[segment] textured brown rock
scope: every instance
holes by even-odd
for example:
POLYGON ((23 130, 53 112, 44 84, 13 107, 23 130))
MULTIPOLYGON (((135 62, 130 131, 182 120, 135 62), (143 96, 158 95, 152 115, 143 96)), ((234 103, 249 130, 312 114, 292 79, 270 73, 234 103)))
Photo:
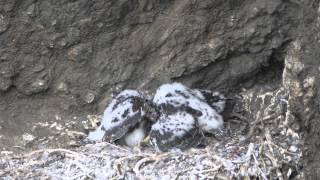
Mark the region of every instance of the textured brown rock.
POLYGON ((7 91, 10 87, 12 84, 12 80, 9 78, 1 77, 0 75, 0 91, 7 91))
POLYGON ((85 118, 87 114, 97 113, 106 105, 105 100, 111 94, 125 88, 136 88, 154 90, 160 84, 171 81, 180 81, 191 87, 222 90, 227 93, 237 94, 238 89, 249 88, 256 83, 273 82, 273 76, 264 76, 264 73, 282 74, 282 63, 285 66, 283 76, 278 76, 289 96, 288 114, 289 124, 301 130, 310 141, 306 142, 305 161, 310 165, 310 172, 319 172, 312 169, 320 168, 319 162, 320 156, 316 150, 319 146, 318 140, 320 120, 319 93, 319 23, 319 1, 315 0, 298 1, 264 0, 205 0, 197 1, 187 0, 183 1, 175 0, 102 0, 88 1, 84 0, 72 1, 32 1, 0 0, 0 100, 3 105, 0 109, 0 122, 4 122, 6 128, 5 135, 21 135, 38 121, 52 121, 57 113, 64 119, 71 119, 75 116, 85 118))
POLYGON ((0 33, 2 33, 7 30, 9 24, 7 19, 4 15, 0 14, 0 33))

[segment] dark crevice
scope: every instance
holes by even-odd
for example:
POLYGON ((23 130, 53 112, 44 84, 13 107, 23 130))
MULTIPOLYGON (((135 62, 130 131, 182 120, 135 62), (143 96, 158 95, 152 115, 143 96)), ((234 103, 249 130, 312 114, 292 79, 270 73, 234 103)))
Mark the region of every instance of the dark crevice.
POLYGON ((242 81, 239 81, 238 85, 234 86, 237 87, 231 92, 238 92, 241 88, 245 88, 247 89, 252 87, 256 85, 270 85, 270 87, 275 88, 279 88, 282 84, 282 78, 284 67, 284 61, 286 53, 286 50, 288 43, 284 43, 280 48, 274 50, 270 56, 269 59, 266 64, 262 65, 260 69, 258 69, 256 73, 249 76, 250 78, 243 79, 242 81))

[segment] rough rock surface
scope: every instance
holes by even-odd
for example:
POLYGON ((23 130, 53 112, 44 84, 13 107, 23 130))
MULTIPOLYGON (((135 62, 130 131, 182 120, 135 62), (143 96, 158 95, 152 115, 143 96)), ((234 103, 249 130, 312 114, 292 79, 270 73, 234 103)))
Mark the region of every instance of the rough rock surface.
POLYGON ((320 126, 319 89, 320 57, 319 48, 320 36, 319 32, 320 22, 319 0, 200 0, 97 0, 93 1, 79 0, 68 1, 46 0, 42 1, 30 0, 0 0, 0 142, 5 147, 19 144, 21 135, 26 132, 38 136, 57 133, 58 124, 73 122, 71 129, 87 119, 88 114, 101 113, 112 94, 126 88, 148 89, 153 90, 161 84, 171 81, 180 81, 192 87, 221 90, 230 95, 236 95, 244 89, 252 89, 253 85, 271 82, 272 86, 263 88, 279 88, 283 86, 288 101, 285 115, 288 125, 304 133, 306 141, 304 155, 306 175, 320 177, 320 154, 317 150, 319 146, 320 126), (35 131, 34 124, 52 122, 56 128, 53 132, 43 129, 35 131))

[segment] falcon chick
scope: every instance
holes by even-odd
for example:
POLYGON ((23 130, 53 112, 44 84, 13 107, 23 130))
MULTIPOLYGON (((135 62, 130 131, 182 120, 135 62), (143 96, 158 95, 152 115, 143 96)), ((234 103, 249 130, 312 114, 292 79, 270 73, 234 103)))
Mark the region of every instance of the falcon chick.
POLYGON ((197 89, 194 90, 197 91, 203 96, 200 96, 198 97, 204 100, 214 109, 219 113, 222 113, 225 107, 226 101, 226 100, 225 96, 218 92, 213 92, 209 90, 197 89))
POLYGON ((158 117, 150 117, 155 115, 155 111, 144 97, 144 96, 137 91, 133 90, 124 90, 114 98, 104 111, 104 113, 101 125, 94 131, 89 133, 88 138, 89 140, 94 141, 102 140, 104 141, 113 142, 117 140, 124 140, 127 146, 132 146, 136 145, 143 140, 147 133, 148 126, 150 126, 149 120, 158 117))
POLYGON ((200 143, 202 138, 200 130, 196 126, 196 122, 194 117, 187 112, 181 111, 170 115, 162 114, 159 119, 152 127, 150 134, 150 141, 153 146, 159 151, 168 151, 172 149, 179 149, 184 150, 197 145, 200 143))
MULTIPOLYGON (((216 99, 209 96, 209 92, 203 92, 200 90, 193 90, 179 83, 173 83, 171 84, 164 84, 158 88, 152 102, 157 106, 157 108, 160 114, 159 120, 152 126, 150 136, 151 143, 158 149, 161 151, 166 151, 174 146, 180 149, 186 149, 196 145, 203 136, 201 132, 214 133, 223 127, 223 118, 218 112, 222 111, 225 104, 220 102, 220 98, 216 99), (210 102, 211 106, 207 103, 210 102), (215 109, 216 105, 218 110, 215 109)), ((212 93, 212 96, 217 95, 212 93)))

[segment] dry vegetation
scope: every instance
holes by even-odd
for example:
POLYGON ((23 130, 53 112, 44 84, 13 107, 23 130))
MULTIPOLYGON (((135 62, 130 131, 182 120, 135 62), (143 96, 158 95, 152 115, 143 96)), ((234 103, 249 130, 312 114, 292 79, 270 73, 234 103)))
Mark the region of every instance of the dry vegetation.
POLYGON ((242 95, 242 105, 233 107, 233 111, 226 121, 226 133, 219 141, 212 137, 206 139, 208 145, 204 148, 195 148, 182 152, 178 150, 165 153, 157 153, 147 143, 133 149, 104 142, 93 144, 84 144, 78 147, 51 149, 42 149, 18 155, 7 151, 2 151, 0 157, 0 177, 4 179, 18 179, 22 178, 31 179, 35 178, 46 179, 164 179, 278 179, 282 180, 291 179, 303 179, 300 162, 302 145, 298 134, 288 127, 287 122, 290 112, 280 113, 281 105, 276 100, 282 91, 263 92, 259 95, 253 95, 248 92, 242 95), (254 112, 253 98, 262 99, 270 97, 268 101, 259 102, 261 111, 250 116, 250 112, 254 112))
POLYGON ((155 153, 149 146, 133 149, 129 149, 104 142, 95 144, 89 144, 73 149, 44 149, 38 150, 19 156, 2 152, 0 162, 0 176, 5 179, 18 178, 28 178, 71 179, 119 179, 123 178, 128 179, 133 179, 137 177, 140 179, 182 179, 186 177, 205 179, 226 179, 244 177, 248 178, 259 177, 259 179, 269 179, 276 176, 280 179, 287 179, 293 176, 298 177, 302 177, 299 171, 299 160, 301 155, 301 151, 299 147, 299 137, 295 134, 289 131, 285 131, 274 139, 267 128, 265 135, 253 137, 249 140, 241 136, 237 136, 225 137, 222 141, 214 143, 204 149, 191 149, 185 152, 178 151, 174 151, 166 153, 155 153), (291 142, 291 145, 283 147, 286 142, 291 142))

